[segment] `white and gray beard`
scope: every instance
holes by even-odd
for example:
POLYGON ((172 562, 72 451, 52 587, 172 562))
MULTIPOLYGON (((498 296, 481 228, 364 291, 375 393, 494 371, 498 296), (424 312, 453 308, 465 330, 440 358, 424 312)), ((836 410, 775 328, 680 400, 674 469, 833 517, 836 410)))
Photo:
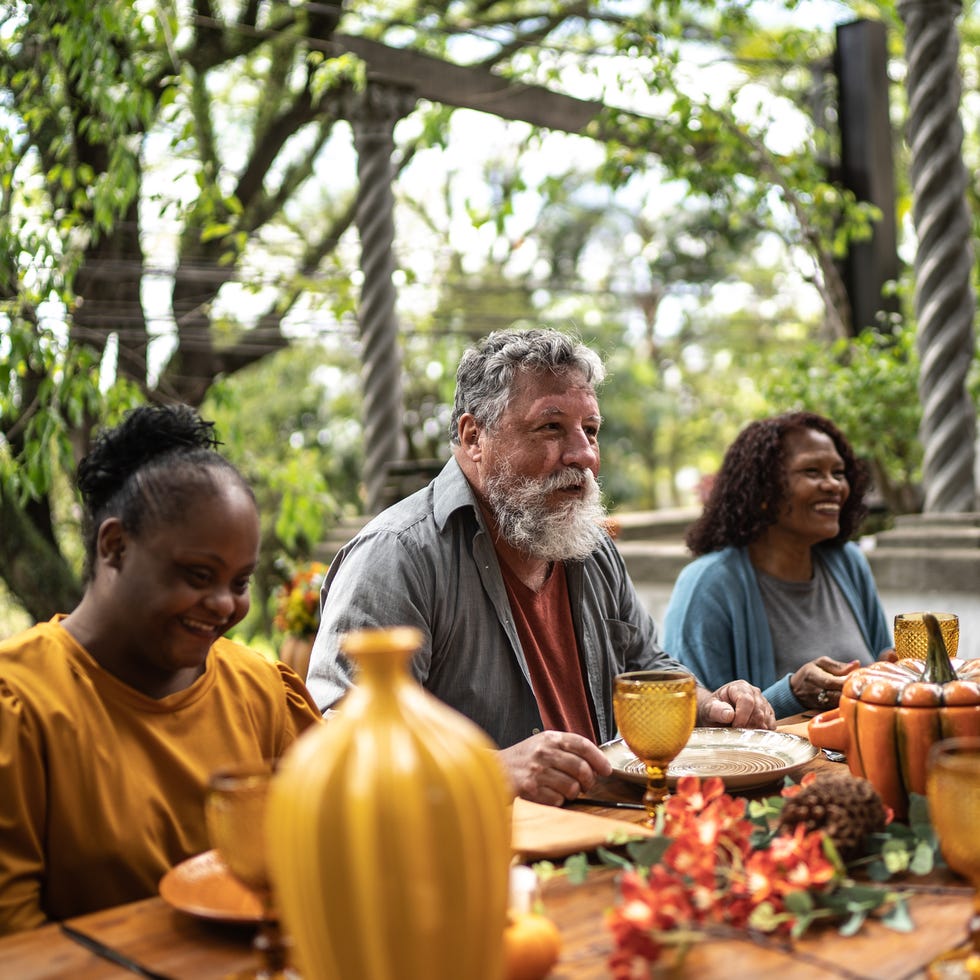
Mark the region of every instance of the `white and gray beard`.
POLYGON ((602 503, 600 489, 591 471, 571 468, 543 479, 516 476, 506 462, 499 472, 487 478, 484 488, 487 501, 497 522, 499 534, 512 547, 532 557, 545 561, 583 560, 597 549, 606 535, 606 511, 602 503), (549 496, 556 490, 585 483, 582 498, 569 500, 555 509, 550 505, 549 496))

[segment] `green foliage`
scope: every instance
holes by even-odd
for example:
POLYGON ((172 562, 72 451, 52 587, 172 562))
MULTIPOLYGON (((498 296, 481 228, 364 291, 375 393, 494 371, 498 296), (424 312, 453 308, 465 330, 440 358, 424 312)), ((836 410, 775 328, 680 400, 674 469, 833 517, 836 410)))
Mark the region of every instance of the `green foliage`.
POLYGON ((908 873, 916 875, 928 875, 934 868, 944 866, 937 835, 930 821, 927 798, 919 794, 910 794, 908 824, 892 823, 885 832, 875 834, 869 839, 867 852, 857 865, 865 867, 866 874, 874 881, 884 881, 894 876, 908 873))
POLYGON ((139 394, 124 380, 111 385, 103 392, 98 385, 100 358, 91 348, 70 346, 55 330, 13 320, 0 344, 0 429, 6 436, 0 445, 0 490, 21 502, 42 498, 56 486, 58 473, 73 472, 77 447, 71 435, 96 419, 117 419, 123 410, 137 403, 139 394))
POLYGON ((352 352, 339 346, 331 352, 318 344, 301 344, 215 385, 200 412, 215 423, 223 451, 250 481, 258 499, 262 529, 262 551, 253 587, 253 607, 243 629, 246 636, 271 633, 271 598, 297 563, 310 558, 343 512, 358 512, 361 453, 359 440, 357 374, 352 352))
POLYGON ((922 412, 917 392, 918 362, 913 328, 906 324, 898 324, 888 334, 869 330, 852 339, 837 340, 831 344, 807 342, 794 351, 760 356, 755 370, 761 389, 774 411, 805 409, 829 417, 844 431, 858 454, 871 462, 878 489, 895 512, 902 513, 914 507, 921 464, 921 447, 917 435, 922 412))

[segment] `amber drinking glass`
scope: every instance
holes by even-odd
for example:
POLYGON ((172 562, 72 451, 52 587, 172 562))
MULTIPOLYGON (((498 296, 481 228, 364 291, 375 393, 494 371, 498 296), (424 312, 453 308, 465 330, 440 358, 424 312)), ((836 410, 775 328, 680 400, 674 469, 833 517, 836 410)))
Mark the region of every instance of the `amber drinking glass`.
MULTIPOLYGON (((925 660, 928 648, 928 634, 923 618, 924 612, 909 612, 896 615, 894 621, 894 646, 898 659, 914 658, 925 660)), ((938 621, 948 654, 952 658, 957 654, 959 635, 959 620, 955 613, 933 613, 938 621)))
POLYGON ((974 888, 974 911, 970 922, 971 946, 954 949, 930 963, 928 976, 931 980, 980 979, 980 857, 980 835, 976 832, 980 821, 980 738, 945 739, 933 745, 929 753, 927 764, 927 795, 931 822, 936 832, 943 856, 950 868, 967 878, 974 888))
POLYGON ((210 780, 205 805, 205 815, 209 840, 231 873, 260 899, 263 911, 261 923, 253 944, 260 961, 254 971, 240 972, 234 976, 240 980, 298 980, 298 975, 286 965, 287 953, 274 907, 271 883, 267 865, 265 817, 268 793, 275 763, 265 762, 253 765, 221 770, 213 774, 210 780))
POLYGON ((696 682, 692 675, 680 671, 648 670, 619 674, 614 681, 614 713, 619 732, 625 742, 646 768, 647 788, 644 798, 649 824, 655 821, 658 807, 668 795, 667 770, 670 763, 685 746, 694 728, 696 715, 696 682))

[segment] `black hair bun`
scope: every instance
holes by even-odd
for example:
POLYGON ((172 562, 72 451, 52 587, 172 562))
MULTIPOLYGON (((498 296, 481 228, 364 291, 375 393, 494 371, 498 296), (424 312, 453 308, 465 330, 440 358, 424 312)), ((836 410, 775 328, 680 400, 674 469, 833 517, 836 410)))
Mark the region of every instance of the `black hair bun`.
POLYGON ((175 452, 213 449, 221 444, 214 432, 214 424, 204 420, 188 405, 148 406, 139 407, 128 412, 120 424, 98 434, 89 453, 81 461, 76 472, 76 485, 93 510, 113 495, 131 475, 153 460, 175 452))

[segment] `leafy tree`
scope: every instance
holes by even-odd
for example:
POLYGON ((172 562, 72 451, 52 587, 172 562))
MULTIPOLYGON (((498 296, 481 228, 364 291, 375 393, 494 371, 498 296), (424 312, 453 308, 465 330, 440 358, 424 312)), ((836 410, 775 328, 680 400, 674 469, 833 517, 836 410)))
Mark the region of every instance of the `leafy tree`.
MULTIPOLYGON (((224 287, 249 279, 249 248, 274 226, 288 227, 287 204, 307 182, 338 114, 323 102, 324 92, 352 84, 343 58, 327 72, 315 39, 329 36, 340 8, 329 3, 300 8, 243 3, 227 21, 208 3, 180 22, 173 10, 112 0, 94 5, 72 0, 11 4, 3 15, 0 83, 8 110, 0 136, 4 178, 0 203, 0 299, 8 325, 0 387, 3 409, 0 469, 4 533, 0 538, 5 582, 37 619, 72 605, 80 590, 74 569, 63 550, 55 503, 63 478, 85 450, 95 419, 108 421, 137 396, 199 404, 216 377, 234 372, 289 344, 282 321, 305 290, 294 276, 276 286, 274 299, 253 325, 231 322, 219 316, 224 287), (145 310, 143 286, 159 275, 144 253, 146 209, 178 223, 168 301, 170 328, 162 333, 145 310), (222 103, 210 95, 225 78, 250 91, 219 149, 222 103), (168 167, 169 186, 150 176, 168 167)), ((331 253, 346 222, 343 198, 337 215, 324 209, 322 221, 312 224, 294 272, 329 276, 319 260, 331 253)), ((336 288, 337 307, 349 301, 349 290, 336 288)))
MULTIPOLYGON (((786 64, 830 52, 827 34, 760 30, 746 4, 688 0, 639 6, 631 17, 619 5, 563 0, 530 11, 523 2, 199 2, 192 5, 100 0, 15 0, 0 11, 0 567, 9 590, 38 619, 65 608, 78 596, 77 554, 70 543, 74 517, 66 476, 85 451, 95 422, 111 422, 136 399, 234 406, 236 380, 297 340, 346 329, 352 336, 357 256, 350 234, 357 192, 346 113, 365 81, 364 65, 333 41, 336 29, 482 68, 519 81, 584 92, 611 105, 643 106, 645 117, 611 107, 588 130, 609 141, 591 184, 632 202, 645 180, 647 192, 670 181, 698 211, 717 253, 764 230, 806 252, 830 322, 845 322, 833 259, 841 228, 860 228, 865 218, 826 178, 816 134, 796 147, 774 147, 771 99, 746 109, 748 94, 766 84, 783 107, 802 100, 806 73, 777 68, 764 77, 751 45, 766 36, 786 64), (691 53, 736 67, 731 96, 696 90, 691 53)), ((491 265, 514 284, 515 258, 539 241, 555 273, 581 275, 610 224, 543 223, 541 230, 520 226, 522 195, 545 192, 558 202, 557 182, 536 182, 519 164, 501 170, 493 198, 471 216, 498 235, 491 265)), ((451 378, 428 367, 450 359, 462 341, 446 334, 446 306, 430 321, 405 316, 406 440, 420 459, 437 451, 431 413, 443 412, 451 378)), ((428 177, 453 135, 448 112, 422 103, 399 128, 395 166, 410 187, 413 172, 428 177)), ((282 517, 274 540, 301 553, 310 532, 301 499, 290 487, 274 483, 298 468, 299 449, 284 450, 267 488, 271 503, 296 515, 282 517)), ((514 285, 494 282, 531 314, 560 319, 556 292, 526 276, 514 285)), ((349 473, 321 469, 325 514, 344 508, 349 473)), ((222 433, 250 467, 243 412, 222 416, 222 433)), ((424 256, 409 254, 401 261, 408 284, 425 281, 424 256)), ((660 270, 665 288, 695 274, 674 275, 664 249, 660 270)), ((290 387, 320 390, 290 361, 290 387)), ((546 136, 533 129, 522 141, 516 156, 534 151, 546 136)), ((630 337, 629 325, 612 317, 612 336, 630 337)), ((466 331, 479 323, 471 290, 466 312, 472 314, 466 331)), ((647 292, 653 296, 657 261, 652 260, 647 292)), ((249 470, 266 480, 265 458, 249 470)), ((701 282, 715 274, 703 261, 701 282)))

